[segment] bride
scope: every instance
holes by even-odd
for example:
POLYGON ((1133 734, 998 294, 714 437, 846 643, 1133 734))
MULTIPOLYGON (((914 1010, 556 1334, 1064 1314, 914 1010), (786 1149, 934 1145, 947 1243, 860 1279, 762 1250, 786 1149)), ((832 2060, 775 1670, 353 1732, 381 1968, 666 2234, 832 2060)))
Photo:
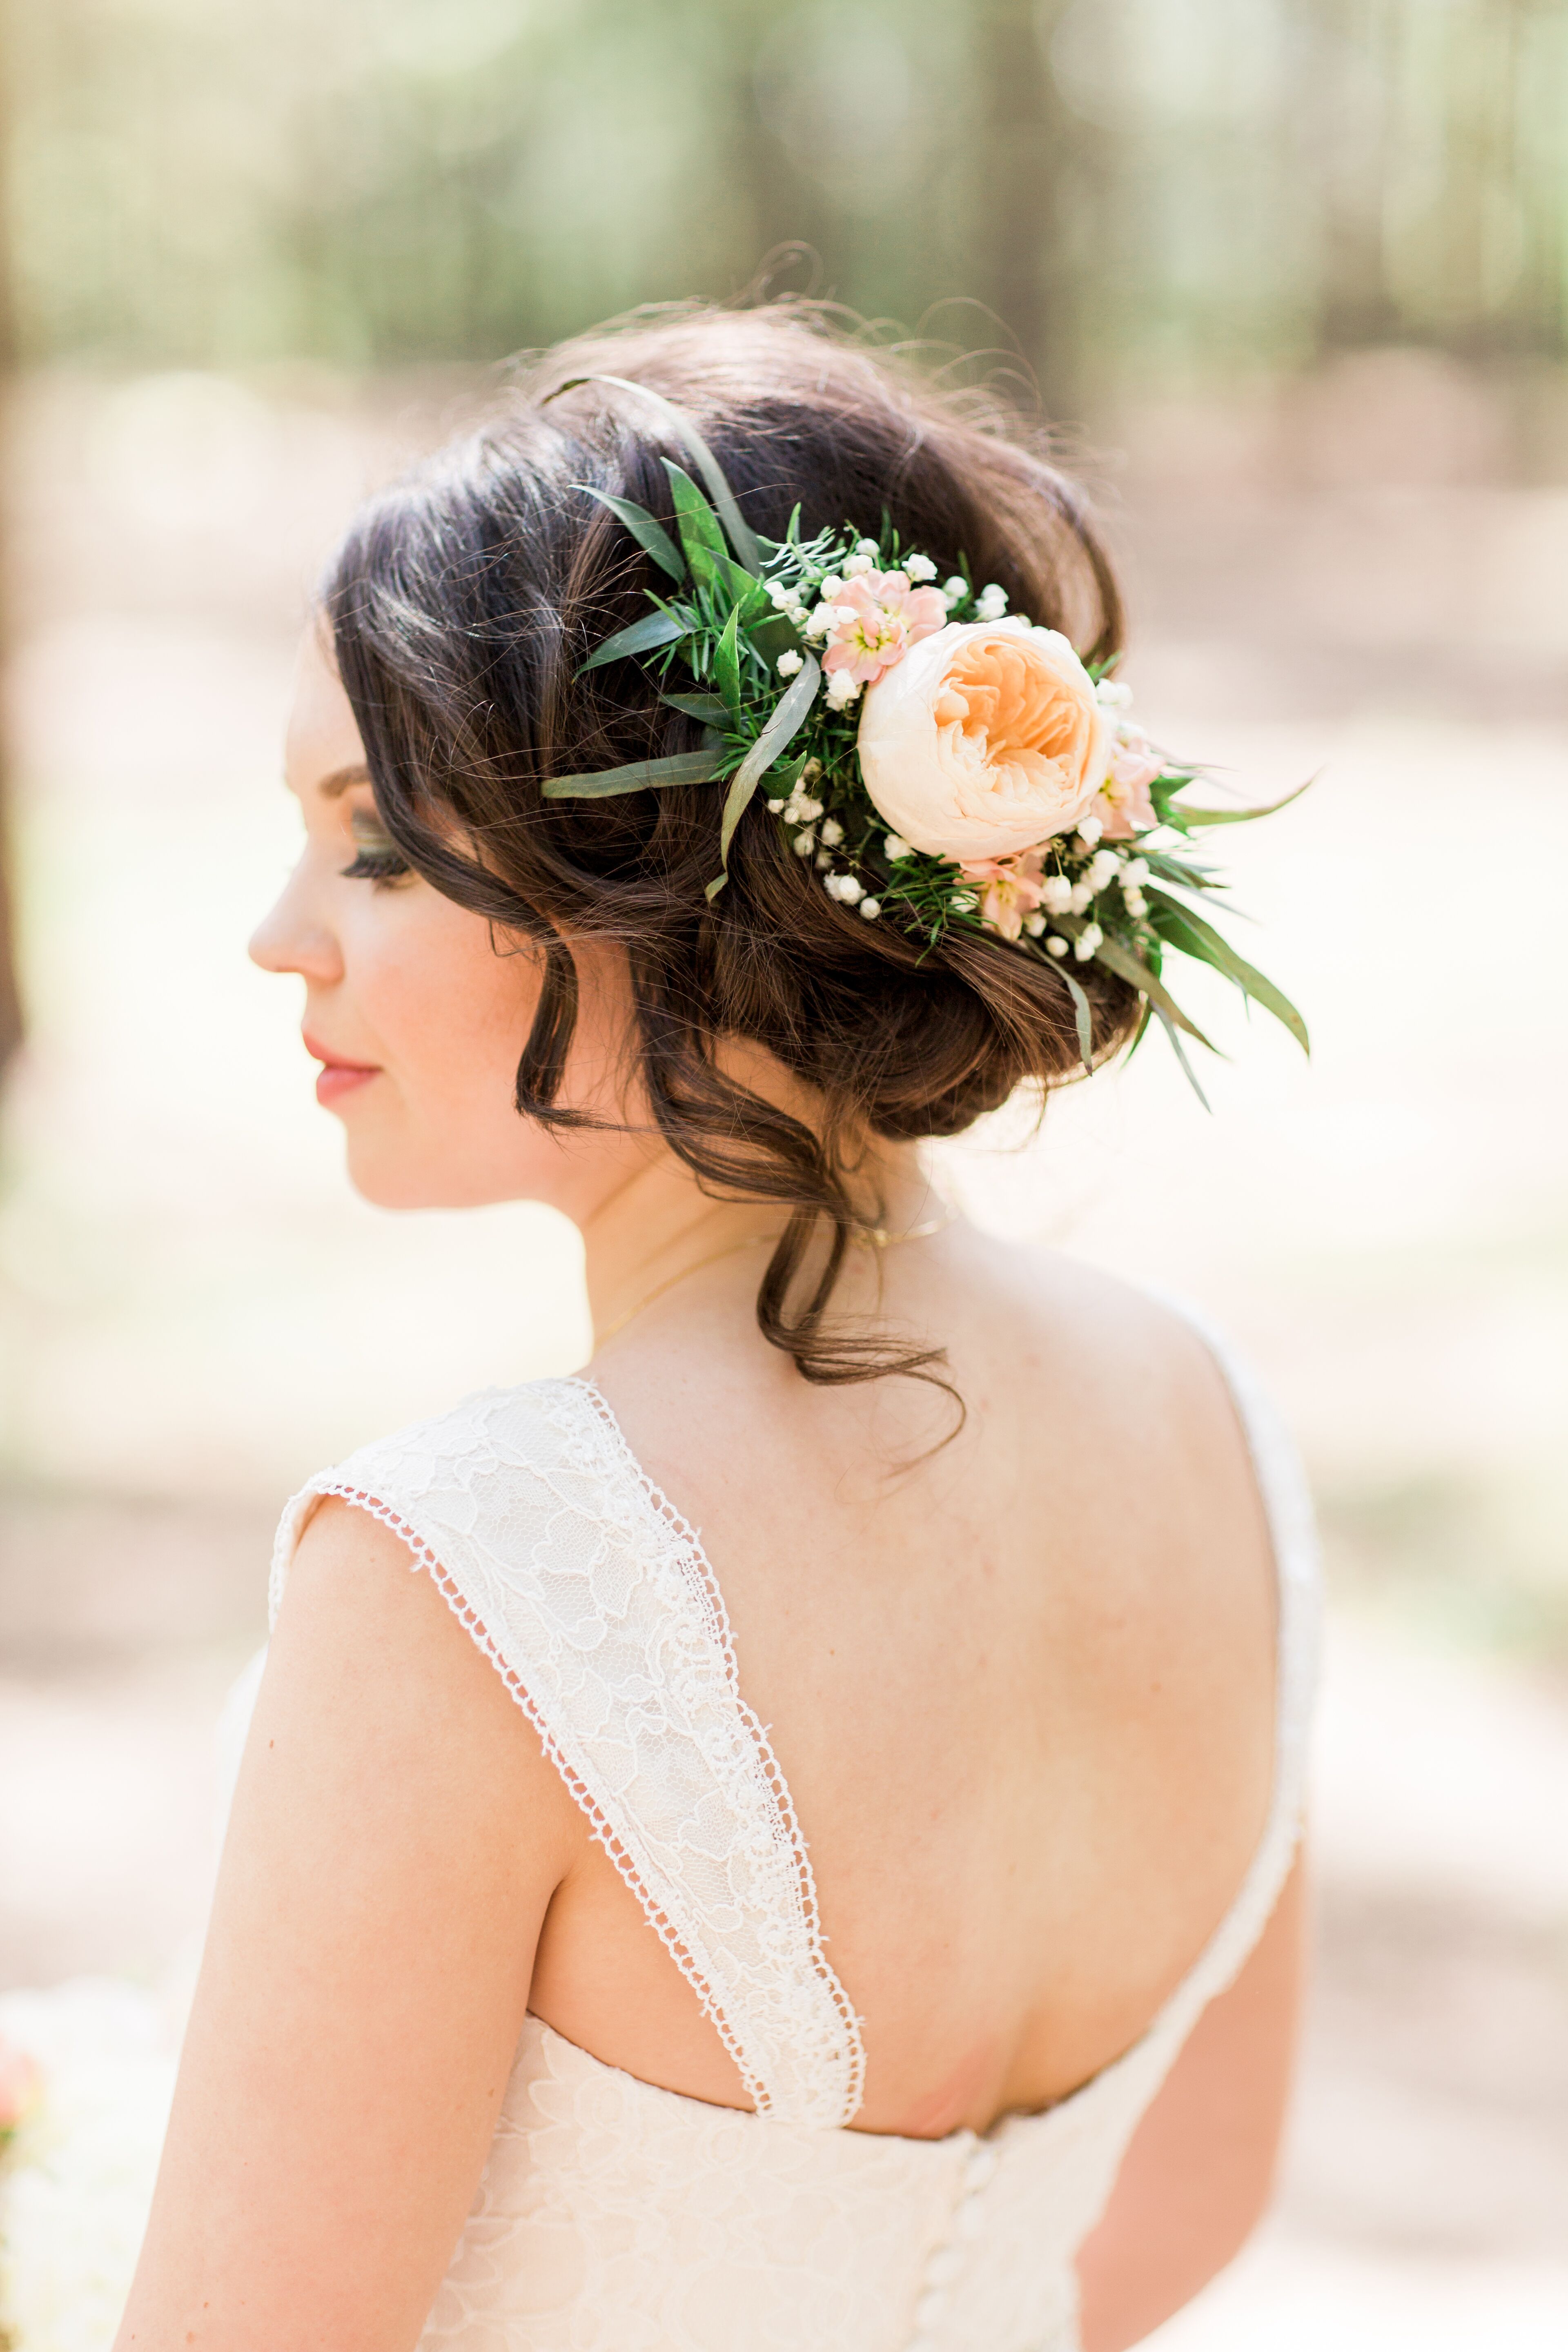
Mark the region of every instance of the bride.
POLYGON ((588 1376, 486 1391, 321 1474, 284 1516, 270 1650, 246 1752, 148 2235, 118 2342, 122 2352, 398 2352, 416 2345, 486 2352, 1113 2352, 1148 2334, 1234 2254, 1268 2195, 1301 1975, 1297 1829, 1310 1647, 1311 1538, 1288 1449, 1212 1334, 1121 1282, 982 1236, 932 1195, 919 1146, 1118 1050, 1164 992, 1156 828, 1183 784, 1126 719, 1114 579, 1075 493, 1022 443, 800 314, 678 311, 553 352, 512 387, 489 424, 364 510, 337 556, 303 650, 287 754, 306 844, 252 953, 305 985, 304 1036, 361 1192, 389 1208, 544 1200, 580 1228, 597 1341, 588 1376))

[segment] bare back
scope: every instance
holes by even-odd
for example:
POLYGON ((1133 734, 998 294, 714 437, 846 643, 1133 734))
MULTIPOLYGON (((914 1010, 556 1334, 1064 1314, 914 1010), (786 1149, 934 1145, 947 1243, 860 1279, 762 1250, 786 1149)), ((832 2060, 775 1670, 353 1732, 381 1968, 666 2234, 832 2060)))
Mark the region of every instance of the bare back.
MULTIPOLYGON (((1245 1441, 1221 1373, 1199 1337, 1165 1309, 1098 1275, 959 1232, 887 1258, 884 1305, 895 1323, 942 1336, 967 1419, 953 1441, 910 1462, 952 1423, 948 1401, 907 1382, 810 1389, 739 1320, 715 1317, 700 1288, 596 1361, 594 1373, 645 1470, 701 1533, 734 1629, 742 1692, 769 1730, 811 1854, 830 1960, 864 2021, 868 2075, 858 2128, 929 2137, 1058 2101, 1128 2048, 1193 1963, 1235 1895, 1264 1826, 1272 1782, 1275 1591, 1268 1533, 1245 1441)), ((584 1825, 541 1937, 529 2005, 565 2037, 641 2078, 720 2104, 747 2103, 734 2064, 628 1889, 584 1825)))

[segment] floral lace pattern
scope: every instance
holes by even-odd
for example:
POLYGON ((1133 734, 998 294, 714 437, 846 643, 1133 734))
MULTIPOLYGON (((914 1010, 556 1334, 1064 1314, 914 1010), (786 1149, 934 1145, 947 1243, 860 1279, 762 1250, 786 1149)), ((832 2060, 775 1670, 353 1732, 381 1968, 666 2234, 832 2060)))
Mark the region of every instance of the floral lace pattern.
POLYGON ((274 1562, 274 1607, 299 1534, 317 1496, 341 1494, 395 1528, 498 1667, 735 2053, 758 2112, 718 2107, 637 2080, 577 2048, 533 2017, 526 2021, 478 2196, 420 2341, 424 2352, 1079 2352, 1075 2256, 1103 2210, 1128 2142, 1203 2010, 1238 1973, 1276 1902, 1297 1843, 1317 1644, 1316 1560, 1310 1507, 1291 1444, 1246 1373, 1192 1316, 1220 1361, 1249 1444, 1274 1544, 1279 1582, 1277 1768, 1271 1817, 1239 1893, 1195 1967, 1125 2055, 1052 2109, 930 2142, 843 2129, 858 2105, 863 2059, 858 2022, 823 1954, 809 1863, 775 1759, 741 1693, 722 1602, 695 1535, 646 1480, 598 1393, 584 1381, 551 1381, 472 1397, 449 1415, 371 1445, 312 1482, 285 1514, 274 1562))
POLYGON ((865 2063, 858 2020, 824 1953, 812 1870, 784 1780, 759 1721, 742 1700, 724 1604, 695 1534, 641 1474, 599 1391, 579 1381, 547 1381, 473 1396, 447 1416, 374 1442, 310 1483, 286 1513, 274 1561, 273 1613, 300 1526, 319 1496, 337 1494, 394 1528, 494 1662, 714 2022, 759 2113, 813 2126, 847 2124, 859 2105, 865 2063))

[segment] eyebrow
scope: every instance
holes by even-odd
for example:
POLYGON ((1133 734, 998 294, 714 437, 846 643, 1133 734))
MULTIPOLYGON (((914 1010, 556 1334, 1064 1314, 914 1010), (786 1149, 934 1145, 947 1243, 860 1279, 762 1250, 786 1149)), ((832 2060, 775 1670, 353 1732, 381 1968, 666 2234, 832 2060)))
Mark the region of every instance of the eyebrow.
POLYGON ((368 766, 362 761, 342 767, 330 773, 319 782, 317 789, 324 798, 338 798, 352 786, 367 783, 372 781, 368 766))

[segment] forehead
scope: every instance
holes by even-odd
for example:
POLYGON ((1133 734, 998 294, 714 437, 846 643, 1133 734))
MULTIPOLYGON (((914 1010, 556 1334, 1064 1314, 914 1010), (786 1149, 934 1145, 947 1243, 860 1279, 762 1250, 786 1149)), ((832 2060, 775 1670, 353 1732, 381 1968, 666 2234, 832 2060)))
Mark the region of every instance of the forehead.
POLYGON ((285 745, 286 777, 290 787, 300 795, 317 789, 326 780, 364 763, 364 750, 351 704, 328 657, 319 625, 312 625, 304 633, 298 657, 285 745))

